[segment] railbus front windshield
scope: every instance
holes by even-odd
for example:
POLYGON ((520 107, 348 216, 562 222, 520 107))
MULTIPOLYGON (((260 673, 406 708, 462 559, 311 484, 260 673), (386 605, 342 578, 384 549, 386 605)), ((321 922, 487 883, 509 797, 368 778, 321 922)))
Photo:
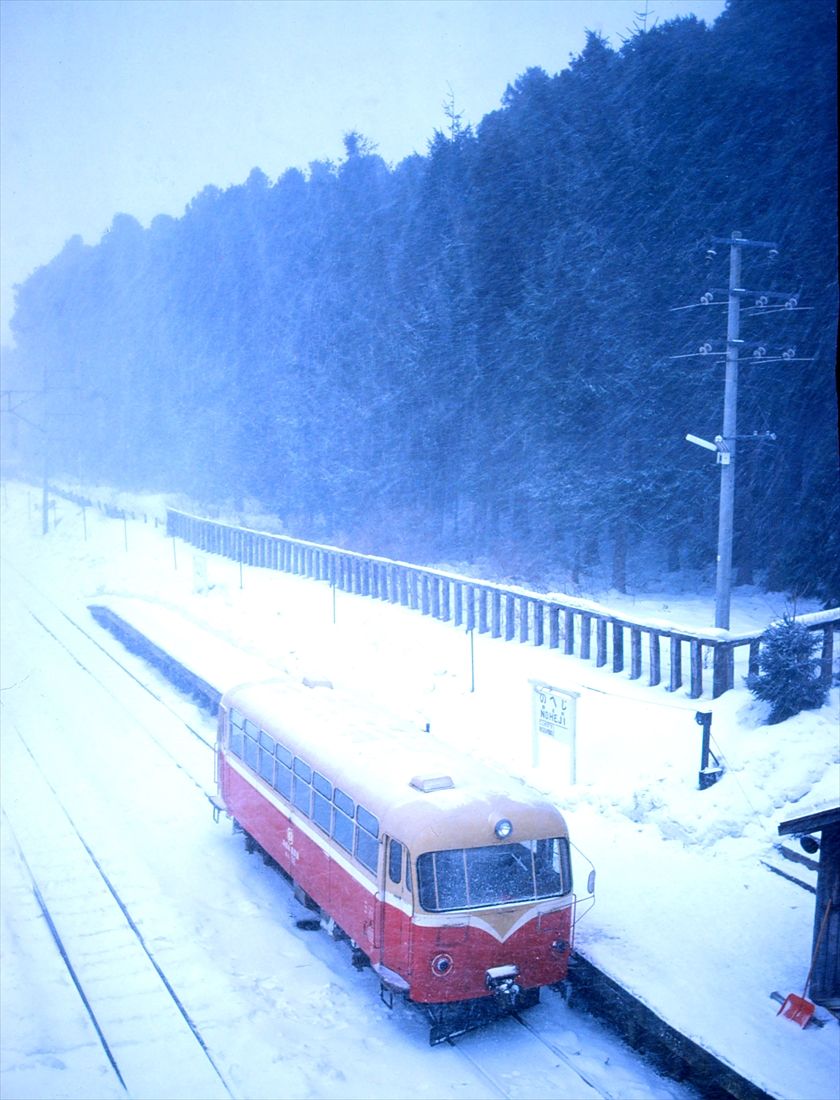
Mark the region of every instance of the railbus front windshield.
POLYGON ((473 848, 429 852, 418 856, 417 863, 419 901, 424 910, 435 912, 488 907, 561 896, 570 892, 572 887, 568 838, 560 837, 473 848))

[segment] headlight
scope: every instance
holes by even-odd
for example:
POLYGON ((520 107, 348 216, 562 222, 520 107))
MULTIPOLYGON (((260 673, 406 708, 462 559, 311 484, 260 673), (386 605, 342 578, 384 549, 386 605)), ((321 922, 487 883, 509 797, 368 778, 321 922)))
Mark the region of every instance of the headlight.
POLYGON ((501 819, 495 824, 494 832, 498 839, 506 839, 512 834, 513 828, 512 823, 507 819, 501 819))
POLYGON ((431 966, 434 973, 438 976, 445 976, 451 969, 453 965, 453 960, 451 956, 442 952, 436 956, 432 961, 431 966))

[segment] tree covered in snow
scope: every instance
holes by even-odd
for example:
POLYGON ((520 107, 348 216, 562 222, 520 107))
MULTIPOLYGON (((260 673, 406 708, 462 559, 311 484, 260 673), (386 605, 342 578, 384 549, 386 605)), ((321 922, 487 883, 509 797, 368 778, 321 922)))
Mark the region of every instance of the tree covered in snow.
POLYGON ((746 684, 756 697, 771 705, 769 720, 771 724, 776 724, 804 710, 820 708, 828 696, 828 687, 820 680, 820 664, 817 654, 820 639, 804 625, 787 616, 782 621, 765 632, 759 658, 759 673, 747 676, 746 684))
POLYGON ((317 162, 271 181, 259 169, 230 189, 204 188, 179 218, 157 217, 147 229, 121 215, 96 247, 75 239, 17 289, 15 386, 45 392, 39 426, 18 436, 23 459, 40 478, 46 455, 52 475, 188 494, 207 506, 253 499, 295 535, 418 561, 483 559, 534 582, 566 571, 572 583, 594 576, 621 589, 653 569, 714 568, 719 472, 712 459, 683 441, 687 431, 711 440, 721 429, 723 375, 715 356, 689 357, 704 341, 726 339, 725 309, 697 305, 705 290, 726 285, 726 257, 707 268, 704 241, 733 231, 781 244, 775 267, 760 250, 744 250, 744 286, 801 292, 803 310, 760 310, 744 299, 743 340, 797 349, 798 362, 742 355, 738 431, 756 437, 738 446, 734 564, 738 580, 840 601, 840 498, 834 373, 837 301, 836 15, 829 1, 733 0, 711 28, 690 16, 635 34, 617 51, 593 33, 581 54, 554 76, 534 67, 512 81, 498 108, 474 127, 463 125, 452 103, 425 154, 389 167, 360 133, 348 133, 342 163, 317 162))

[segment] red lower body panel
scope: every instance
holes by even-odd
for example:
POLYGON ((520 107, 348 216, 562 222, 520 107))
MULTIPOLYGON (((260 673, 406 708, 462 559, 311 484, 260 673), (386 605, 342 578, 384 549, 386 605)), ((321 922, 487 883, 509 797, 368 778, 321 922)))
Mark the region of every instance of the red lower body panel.
MULTIPOLYGON (((510 965, 518 967, 517 984, 524 990, 558 982, 566 976, 572 935, 573 899, 557 899, 562 906, 544 913, 529 905, 505 909, 510 928, 502 940, 491 924, 498 924, 498 911, 482 910, 459 916, 424 914, 420 923, 394 904, 379 899, 374 881, 366 882, 350 873, 329 852, 324 834, 324 848, 280 810, 257 787, 221 758, 219 764, 222 796, 229 813, 376 964, 383 964, 410 983, 409 999, 425 1004, 448 1003, 488 996, 486 970, 510 965)), ((310 832, 318 828, 308 822, 310 832)))

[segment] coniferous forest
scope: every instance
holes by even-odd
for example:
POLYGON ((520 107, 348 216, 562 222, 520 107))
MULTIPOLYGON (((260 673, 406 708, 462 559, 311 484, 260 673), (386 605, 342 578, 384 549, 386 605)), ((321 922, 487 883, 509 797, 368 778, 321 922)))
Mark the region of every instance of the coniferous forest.
POLYGON ((632 36, 616 51, 592 33, 580 57, 557 59, 557 76, 533 68, 512 79, 498 110, 467 127, 450 101, 425 153, 389 167, 376 153, 376 135, 347 134, 341 163, 317 162, 271 181, 256 167, 242 185, 198 193, 179 219, 159 215, 148 228, 120 213, 97 246, 76 238, 18 288, 6 385, 43 392, 38 431, 19 423, 14 437, 26 471, 79 482, 184 494, 212 514, 247 509, 273 514, 286 533, 421 563, 480 563, 533 585, 564 575, 571 587, 596 574, 620 589, 638 584, 653 570, 714 571, 720 469, 711 453, 684 441, 687 431, 710 441, 722 430, 729 248, 708 259, 709 238, 738 232, 779 249, 745 249, 742 286, 798 296, 797 309, 742 300, 738 436, 737 460, 734 562, 736 580, 840 603, 840 504, 834 371, 837 332, 836 13, 830 0, 733 0, 714 26, 684 18, 632 36))

